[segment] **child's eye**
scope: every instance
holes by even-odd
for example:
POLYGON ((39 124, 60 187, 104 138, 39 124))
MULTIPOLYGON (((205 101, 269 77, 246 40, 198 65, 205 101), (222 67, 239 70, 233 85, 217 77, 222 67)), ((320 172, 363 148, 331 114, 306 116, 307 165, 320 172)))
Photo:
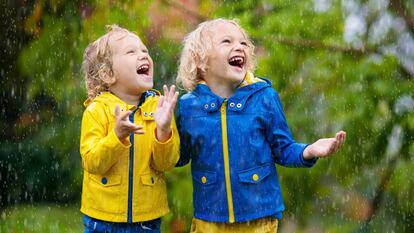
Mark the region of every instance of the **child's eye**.
POLYGON ((129 54, 135 53, 134 52, 134 50, 130 50, 126 53, 129 54))
POLYGON ((248 47, 247 42, 241 42, 241 46, 242 45, 247 47, 247 45, 248 47))
POLYGON ((144 53, 148 53, 148 51, 149 50, 145 49, 141 51, 144 53))
POLYGON ((230 40, 229 39, 226 39, 222 40, 222 43, 230 43, 230 40))

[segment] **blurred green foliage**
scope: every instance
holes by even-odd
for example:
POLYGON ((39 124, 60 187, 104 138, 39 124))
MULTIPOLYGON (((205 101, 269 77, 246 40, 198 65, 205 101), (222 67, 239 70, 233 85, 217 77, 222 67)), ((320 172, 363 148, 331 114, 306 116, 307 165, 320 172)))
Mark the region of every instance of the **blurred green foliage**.
POLYGON ((83 232, 82 217, 79 208, 73 205, 69 206, 61 206, 50 204, 37 204, 35 205, 20 205, 10 208, 3 212, 0 223, 0 232, 12 232, 16 233, 33 232, 37 232, 50 233, 55 232, 64 233, 83 232))
MULTIPOLYGON (((263 1, 96 1, 86 0, 62 1, 6 1, 1 3, 1 48, 4 53, 1 59, 1 122, 2 131, 0 145, 0 206, 12 208, 15 204, 44 202, 80 204, 82 171, 78 149, 80 122, 86 95, 81 69, 83 52, 87 45, 105 32, 105 24, 119 24, 137 33, 148 47, 155 64, 155 87, 174 83, 182 38, 204 19, 218 17, 237 18, 255 43, 258 62, 256 75, 268 78, 280 94, 289 125, 297 141, 310 143, 322 137, 329 137, 342 128, 348 132, 347 144, 338 155, 321 161, 311 170, 278 168, 287 210, 280 226, 281 232, 299 232, 315 228, 323 232, 377 231, 382 232, 414 232, 414 179, 412 175, 414 151, 414 114, 413 105, 414 76, 404 63, 414 63, 413 57, 401 58, 405 50, 398 50, 403 33, 414 38, 414 30, 409 24, 403 29, 392 27, 382 34, 386 36, 371 39, 370 33, 378 27, 376 23, 385 13, 394 19, 403 20, 401 10, 414 21, 414 4, 398 0, 382 1, 320 1, 316 0, 296 1, 269 0, 263 1), (357 13, 364 8, 365 34, 355 38, 361 42, 346 41, 344 37, 349 16, 357 13)), ((171 213, 164 218, 163 229, 168 232, 188 231, 192 215, 192 188, 189 167, 175 169, 167 174, 171 213)), ((12 229, 14 225, 8 217, 2 229, 12 229)), ((44 211, 35 205, 33 212, 44 211)))

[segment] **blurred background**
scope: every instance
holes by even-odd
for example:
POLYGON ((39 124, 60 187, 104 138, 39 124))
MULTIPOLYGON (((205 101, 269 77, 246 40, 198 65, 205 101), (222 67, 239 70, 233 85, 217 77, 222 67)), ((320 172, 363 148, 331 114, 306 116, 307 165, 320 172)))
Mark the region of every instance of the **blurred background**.
MULTIPOLYGON (((187 0, 124 1, 60 0, 2 0, 0 5, 1 17, 0 52, 0 104, 0 232, 82 232, 80 205, 82 173, 79 145, 80 126, 86 92, 81 67, 83 52, 88 44, 105 33, 105 24, 118 24, 138 34, 147 46, 155 63, 155 85, 174 84, 182 38, 204 20, 218 17, 237 18, 255 43, 258 62, 256 75, 269 78, 280 94, 291 131, 297 141, 310 143, 322 137, 332 137, 337 130, 347 130, 348 136, 345 147, 334 157, 319 160, 313 169, 289 169, 278 166, 286 209, 278 232, 414 232, 414 0, 304 0, 300 1, 274 0, 215 1, 187 0)), ((192 188, 189 166, 175 169, 167 174, 171 213, 163 218, 163 232, 188 232, 192 216, 192 188)))

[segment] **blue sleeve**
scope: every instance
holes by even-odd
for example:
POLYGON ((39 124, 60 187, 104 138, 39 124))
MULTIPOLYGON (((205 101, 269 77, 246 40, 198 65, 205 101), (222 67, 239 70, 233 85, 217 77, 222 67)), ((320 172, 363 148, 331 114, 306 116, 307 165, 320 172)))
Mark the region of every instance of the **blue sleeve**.
POLYGON ((180 108, 181 104, 179 102, 178 110, 176 115, 177 123, 177 127, 179 132, 180 138, 180 157, 176 165, 176 167, 180 167, 185 165, 189 163, 191 158, 191 140, 189 135, 186 131, 185 129, 185 125, 183 123, 183 116, 182 112, 180 108))
POLYGON ((303 157, 303 151, 308 145, 295 142, 289 129, 278 94, 272 89, 270 99, 272 109, 270 110, 271 114, 270 124, 267 131, 267 136, 270 143, 275 162, 280 165, 287 167, 311 167, 317 162, 317 158, 310 160, 305 160, 303 157))

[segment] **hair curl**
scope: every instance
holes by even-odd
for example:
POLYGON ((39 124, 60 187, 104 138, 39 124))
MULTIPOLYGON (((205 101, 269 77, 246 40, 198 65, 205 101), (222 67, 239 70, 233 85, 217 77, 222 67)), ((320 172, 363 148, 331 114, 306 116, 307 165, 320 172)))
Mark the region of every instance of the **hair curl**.
POLYGON ((88 96, 91 100, 101 93, 101 92, 108 91, 109 85, 113 80, 112 60, 112 56, 110 48, 108 44, 110 37, 116 34, 122 34, 120 35, 131 33, 130 31, 117 25, 107 25, 107 33, 102 36, 95 41, 89 44, 85 51, 83 58, 83 62, 82 67, 84 74, 88 96))

